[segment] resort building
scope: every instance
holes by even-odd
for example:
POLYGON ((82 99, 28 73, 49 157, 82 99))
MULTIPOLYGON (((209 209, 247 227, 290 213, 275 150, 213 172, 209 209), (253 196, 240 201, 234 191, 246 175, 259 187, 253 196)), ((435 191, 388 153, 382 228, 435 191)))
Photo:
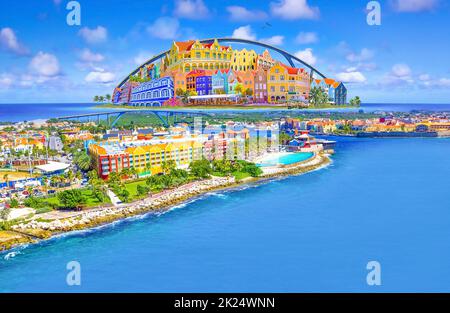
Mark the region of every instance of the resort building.
POLYGON ((171 77, 162 77, 164 78, 157 79, 147 82, 141 83, 133 88, 131 98, 131 104, 135 106, 162 106, 165 101, 174 96, 174 88, 173 81, 171 77))
POLYGON ((221 46, 216 39, 213 43, 203 44, 197 40, 188 40, 190 41, 178 42, 173 42, 170 50, 163 61, 162 70, 164 72, 170 72, 176 70, 182 71, 186 73, 199 69, 212 70, 226 69, 230 68, 231 59, 233 49, 229 46, 221 46))
POLYGON ((258 55, 257 54, 254 50, 246 50, 245 48, 241 50, 234 50, 232 55, 231 62, 231 69, 237 71, 242 71, 255 70, 256 68, 258 55))

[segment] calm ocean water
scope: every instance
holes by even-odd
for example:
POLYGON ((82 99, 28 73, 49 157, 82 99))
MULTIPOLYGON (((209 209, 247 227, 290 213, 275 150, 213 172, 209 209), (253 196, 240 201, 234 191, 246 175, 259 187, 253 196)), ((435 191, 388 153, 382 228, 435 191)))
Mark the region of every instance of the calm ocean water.
POLYGON ((48 291, 79 292, 86 291, 213 292, 237 291, 246 292, 354 291, 359 292, 450 291, 450 198, 448 194, 450 139, 371 139, 341 138, 338 144, 333 164, 327 168, 303 175, 274 181, 240 190, 213 194, 182 206, 158 217, 150 216, 118 223, 101 229, 67 236, 18 250, 16 255, 6 260, 4 254, 0 255, 0 291, 24 291, 41 292, 48 291), (369 287, 366 283, 366 264, 373 260, 381 263, 382 287, 369 287), (80 262, 82 281, 80 287, 68 287, 65 282, 67 272, 66 264, 73 260, 80 262))
MULTIPOLYGON (((73 103, 54 103, 50 104, 0 104, 0 122, 14 122, 28 120, 45 119, 70 115, 113 111, 116 109, 96 107, 94 104, 84 103, 75 104, 73 103)), ((357 111, 361 109, 367 112, 378 111, 391 111, 408 112, 412 110, 446 111, 450 111, 450 104, 363 104, 361 108, 355 109, 334 109, 331 111, 357 111)), ((268 109, 261 109, 261 111, 270 110, 268 109)), ((212 110, 216 112, 221 110, 212 110)))

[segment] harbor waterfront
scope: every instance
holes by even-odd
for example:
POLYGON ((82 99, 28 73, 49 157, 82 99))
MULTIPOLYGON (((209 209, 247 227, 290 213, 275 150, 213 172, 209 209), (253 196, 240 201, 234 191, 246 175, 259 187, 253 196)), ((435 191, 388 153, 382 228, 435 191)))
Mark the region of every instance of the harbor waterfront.
POLYGON ((358 292, 436 292, 448 291, 450 252, 448 238, 450 234, 450 198, 445 197, 450 169, 446 164, 450 153, 450 140, 446 138, 406 138, 402 139, 339 137, 331 166, 299 176, 293 176, 260 184, 251 184, 227 191, 210 193, 174 207, 164 214, 148 214, 103 227, 70 234, 1 254, 0 265, 0 291, 43 291, 87 292, 91 291, 218 292, 234 291, 249 292, 353 291, 358 292), (83 279, 81 286, 71 287, 66 284, 66 264, 73 259, 81 263, 83 279), (382 269, 382 285, 374 287, 366 285, 366 264, 373 260, 380 262, 382 269))

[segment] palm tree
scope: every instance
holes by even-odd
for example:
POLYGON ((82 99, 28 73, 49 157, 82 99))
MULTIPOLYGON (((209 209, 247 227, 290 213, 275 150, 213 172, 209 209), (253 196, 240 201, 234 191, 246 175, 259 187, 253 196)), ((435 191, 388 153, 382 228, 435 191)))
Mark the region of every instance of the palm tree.
POLYGON ((95 102, 99 102, 99 97, 97 94, 95 97, 94 95, 93 101, 95 102))
POLYGON ((98 99, 99 102, 104 102, 105 101, 105 97, 103 96, 99 96, 98 99))
POLYGON ((107 99, 105 100, 109 102, 111 99, 111 95, 110 94, 106 94, 105 98, 107 99))

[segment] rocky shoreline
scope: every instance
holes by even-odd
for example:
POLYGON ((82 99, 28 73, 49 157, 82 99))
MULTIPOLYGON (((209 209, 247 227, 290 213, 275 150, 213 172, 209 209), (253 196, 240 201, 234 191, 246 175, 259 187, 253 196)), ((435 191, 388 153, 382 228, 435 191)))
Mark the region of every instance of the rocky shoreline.
POLYGON ((157 213, 161 213, 168 210, 172 207, 209 192, 233 188, 244 184, 260 182, 278 177, 294 175, 306 173, 323 167, 332 162, 327 154, 318 154, 311 159, 298 163, 292 165, 265 169, 263 174, 259 177, 246 179, 241 181, 237 181, 232 177, 215 177, 205 180, 194 182, 184 185, 172 190, 168 190, 156 195, 130 203, 124 204, 114 207, 99 208, 80 212, 69 217, 64 217, 48 220, 39 217, 28 221, 13 225, 10 231, 4 231, 9 236, 0 242, 0 252, 12 249, 21 245, 38 242, 55 236, 63 233, 92 228, 108 224, 123 219, 152 212, 157 213))

